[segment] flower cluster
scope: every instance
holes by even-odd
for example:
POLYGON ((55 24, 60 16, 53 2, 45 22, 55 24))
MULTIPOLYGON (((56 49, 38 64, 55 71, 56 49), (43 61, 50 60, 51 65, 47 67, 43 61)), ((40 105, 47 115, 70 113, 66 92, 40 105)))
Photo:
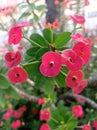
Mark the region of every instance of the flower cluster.
POLYGON ((67 49, 62 51, 61 54, 57 52, 49 51, 51 52, 46 52, 42 57, 42 64, 40 66, 40 71, 44 76, 51 77, 57 76, 60 73, 62 65, 67 67, 69 71, 67 75, 65 80, 67 85, 67 86, 71 88, 73 93, 78 94, 82 92, 83 90, 87 85, 87 80, 84 79, 84 74, 82 70, 81 70, 83 65, 87 64, 89 62, 91 51, 92 42, 91 41, 89 38, 85 38, 80 34, 78 33, 74 35, 71 35, 71 37, 76 43, 73 47, 72 49, 67 49))
MULTIPOLYGON (((28 76, 27 72, 21 67, 17 65, 21 64, 20 63, 22 59, 22 55, 21 55, 20 51, 9 51, 11 52, 7 52, 5 55, 5 60, 6 68, 7 68, 9 69, 8 74, 8 79, 13 83, 18 83, 25 82, 27 80, 28 76)), ((15 45, 19 43, 21 41, 22 37, 22 27, 28 26, 28 23, 27 22, 23 22, 23 23, 13 26, 9 31, 8 43, 10 44, 14 44, 15 45)))
POLYGON ((21 126, 22 124, 20 119, 23 114, 26 110, 27 109, 25 105, 22 106, 17 109, 19 110, 15 110, 9 109, 4 113, 3 118, 6 120, 8 120, 12 117, 16 118, 17 120, 13 122, 12 121, 11 128, 14 129, 15 129, 21 126))
MULTIPOLYGON (((50 120, 51 114, 49 110, 47 109, 43 109, 45 110, 40 110, 40 120, 42 121, 46 121, 50 120)), ((50 130, 50 128, 48 124, 44 123, 40 126, 40 130, 50 130)))

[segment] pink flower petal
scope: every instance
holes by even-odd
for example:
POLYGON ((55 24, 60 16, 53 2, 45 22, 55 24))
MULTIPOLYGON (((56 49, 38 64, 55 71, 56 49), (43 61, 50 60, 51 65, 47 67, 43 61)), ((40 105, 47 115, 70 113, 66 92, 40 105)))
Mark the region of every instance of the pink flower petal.
POLYGON ((27 80, 28 76, 27 72, 22 68, 20 67, 14 67, 16 68, 12 68, 12 69, 8 71, 8 76, 9 80, 13 83, 18 83, 25 82, 27 80))
POLYGON ((84 73, 80 70, 76 71, 69 71, 69 73, 67 75, 66 79, 65 79, 67 86, 71 88, 76 88, 74 87, 78 86, 79 82, 82 81, 83 77, 84 77, 84 73))
POLYGON ((60 71, 62 63, 61 59, 62 61, 62 59, 60 54, 56 52, 49 52, 45 53, 42 57, 42 64, 40 66, 40 71, 44 76, 51 77, 58 75, 60 71))
POLYGON ((73 50, 69 49, 63 51, 62 52, 61 56, 63 57, 63 64, 65 64, 69 70, 76 71, 80 69, 81 69, 82 65, 83 65, 83 61, 82 60, 73 50), (76 67, 75 68, 75 66, 76 66, 76 67))
POLYGON ((6 68, 9 68, 17 66, 21 61, 21 59, 22 57, 20 52, 18 51, 14 52, 8 52, 5 54, 5 58, 6 68))
POLYGON ((19 44, 20 40, 21 42, 22 36, 22 31, 21 27, 15 26, 14 26, 9 30, 8 43, 11 44, 15 44, 13 45, 18 44, 19 44))

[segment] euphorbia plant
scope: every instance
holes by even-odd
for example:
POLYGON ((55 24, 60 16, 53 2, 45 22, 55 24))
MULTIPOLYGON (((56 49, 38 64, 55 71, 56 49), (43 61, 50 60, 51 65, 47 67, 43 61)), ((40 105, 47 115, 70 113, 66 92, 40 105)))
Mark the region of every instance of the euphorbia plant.
MULTIPOLYGON (((32 114, 36 114, 38 117, 38 126, 33 129, 48 130, 72 130, 77 127, 77 118, 84 118, 84 111, 81 105, 76 105, 78 106, 73 105, 70 109, 64 102, 60 100, 59 95, 60 97, 59 91, 64 87, 62 94, 66 96, 71 92, 75 94, 80 94, 87 86, 87 80, 85 79, 85 75, 83 71, 83 66, 89 62, 91 51, 91 40, 82 36, 81 34, 69 32, 56 33, 54 27, 52 25, 42 30, 41 34, 37 33, 32 33, 30 37, 27 37, 23 32, 23 28, 29 26, 30 24, 25 22, 20 24, 14 25, 9 31, 8 42, 11 46, 15 46, 21 43, 22 38, 26 39, 31 45, 23 54, 18 50, 9 50, 5 55, 5 65, 8 70, 7 75, 9 81, 7 81, 10 87, 14 88, 17 93, 21 96, 36 103, 39 107, 37 109, 32 111, 32 114), (26 89, 20 88, 17 86, 24 82, 24 83, 29 82, 30 84, 26 86, 29 90, 33 86, 32 92, 26 92, 26 89), (69 45, 71 38, 73 46, 72 49, 69 45), (24 57, 26 54, 26 58, 24 57), (68 87, 68 91, 66 90, 68 87)), ((10 123, 12 123, 10 127, 13 129, 17 128, 19 129, 27 125, 26 122, 22 121, 21 116, 10 123)), ((7 115, 9 120, 9 116, 17 118, 14 114, 14 110, 6 110, 8 111, 12 111, 11 115, 7 115)), ((24 113, 27 112, 25 109, 24 113)), ((5 120, 6 113, 4 117, 5 120)), ((17 111, 20 109, 19 107, 17 111)))

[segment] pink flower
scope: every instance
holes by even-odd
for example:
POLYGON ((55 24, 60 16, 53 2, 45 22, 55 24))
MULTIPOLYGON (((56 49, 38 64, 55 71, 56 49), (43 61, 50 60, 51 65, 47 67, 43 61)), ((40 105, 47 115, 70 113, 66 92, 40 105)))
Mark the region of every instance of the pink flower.
POLYGON ((70 17, 74 23, 78 24, 82 24, 82 26, 85 22, 85 18, 83 16, 75 14, 76 15, 71 15, 70 17))
POLYGON ((75 41, 79 42, 83 41, 83 37, 84 38, 82 34, 78 33, 77 33, 73 35, 71 35, 71 38, 75 41))
POLYGON ((93 128, 95 128, 95 130, 97 130, 97 121, 93 121, 92 124, 93 128))
POLYGON ((62 63, 61 61, 62 59, 60 54, 56 52, 49 52, 45 53, 42 57, 42 64, 40 66, 40 71, 44 76, 51 77, 57 76, 60 72, 61 67, 62 63))
POLYGON ((8 48, 0 46, 0 53, 4 53, 8 51, 8 48))
POLYGON ((59 0, 54 0, 54 4, 57 5, 59 4, 59 0))
POLYGON ((54 28, 59 28, 60 26, 57 18, 53 23, 52 26, 54 28))
POLYGON ((8 109, 10 110, 7 110, 5 114, 4 113, 3 117, 5 120, 9 120, 10 118, 13 114, 13 110, 12 109, 8 109))
POLYGON ((39 130, 50 130, 50 128, 48 124, 44 123, 45 124, 42 124, 39 130))
POLYGON ((7 52, 5 56, 5 58, 6 68, 10 68, 16 66, 21 62, 21 57, 22 59, 21 53, 18 51, 14 52, 7 52))
POLYGON ((80 70, 76 71, 69 71, 69 74, 68 72, 67 76, 65 80, 68 87, 73 88, 74 88, 79 85, 79 82, 81 82, 84 76, 84 73, 80 70))
POLYGON ((86 88, 87 84, 87 80, 81 80, 78 84, 78 85, 72 88, 72 92, 75 94, 79 94, 86 88))
POLYGON ((87 46, 91 48, 92 46, 92 42, 90 38, 88 37, 83 39, 83 43, 87 46))
POLYGON ((75 117, 79 118, 80 117, 84 117, 84 114, 82 106, 78 105, 76 105, 72 107, 72 112, 75 117))
POLYGON ((91 130, 91 128, 89 124, 85 124, 85 126, 84 124, 82 130, 91 130))
POLYGON ((18 51, 23 50, 23 46, 18 46, 17 49, 20 50, 18 51))
POLYGON ((27 72, 22 68, 20 67, 14 67, 16 68, 12 68, 12 69, 8 71, 8 76, 9 80, 13 83, 18 83, 25 82, 27 80, 28 76, 27 72))
POLYGON ((63 51, 62 52, 61 56, 63 57, 63 64, 65 64, 69 70, 76 71, 80 69, 81 69, 82 65, 83 65, 83 61, 82 60, 73 50, 69 49, 63 51), (76 67, 75 68, 75 66, 76 66, 76 67))
POLYGON ((80 98, 77 98, 77 101, 80 103, 84 103, 84 99, 80 98))
POLYGON ((41 120, 48 121, 50 119, 51 115, 49 110, 40 110, 40 120, 43 121, 41 120))
POLYGON ((19 43, 21 41, 22 37, 22 31, 21 27, 17 26, 13 26, 9 31, 8 42, 10 44, 14 44, 14 45, 19 43))
POLYGON ((52 24, 48 22, 46 25, 46 28, 51 28, 52 24))
POLYGON ((88 6, 90 4, 89 0, 85 0, 85 6, 88 6))
POLYGON ((16 129, 20 127, 21 125, 21 121, 19 120, 15 120, 17 121, 12 122, 11 127, 12 129, 16 129))
POLYGON ((62 6, 66 6, 72 1, 70 0, 65 0, 62 2, 62 6))
POLYGON ((27 109, 25 105, 21 107, 16 111, 17 110, 13 111, 13 113, 12 117, 19 118, 22 116, 22 115, 26 110, 27 109))
POLYGON ((30 25, 29 22, 23 22, 15 25, 18 27, 26 27, 30 25))
POLYGON ((45 99, 43 98, 39 98, 38 101, 38 105, 44 105, 45 103, 45 99))
POLYGON ((86 64, 89 60, 90 59, 91 47, 90 46, 86 46, 84 43, 78 42, 80 43, 75 44, 73 48, 72 49, 76 52, 78 56, 82 58, 83 62, 83 64, 86 64))

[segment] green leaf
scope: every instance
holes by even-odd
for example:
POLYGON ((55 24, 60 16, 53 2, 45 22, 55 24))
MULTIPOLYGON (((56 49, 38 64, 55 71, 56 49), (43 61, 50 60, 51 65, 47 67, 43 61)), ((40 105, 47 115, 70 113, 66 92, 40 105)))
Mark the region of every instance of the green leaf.
POLYGON ((70 130, 74 130, 74 127, 75 129, 77 125, 77 121, 74 117, 73 119, 69 121, 66 125, 67 129, 70 130))
POLYGON ((24 62, 31 62, 35 60, 35 57, 27 55, 27 53, 25 53, 24 58, 24 62))
POLYGON ((29 78, 35 79, 33 78, 35 77, 36 78, 37 75, 40 74, 39 68, 40 64, 40 62, 38 61, 34 61, 36 62, 32 62, 22 65, 24 68, 24 70, 25 68, 29 76, 29 78))
POLYGON ((37 87, 37 88, 41 86, 42 87, 43 87, 46 80, 46 77, 41 74, 39 69, 40 65, 41 62, 37 61, 33 62, 31 62, 24 65, 22 65, 27 72, 29 76, 29 78, 31 78, 35 83, 35 87, 37 87))
POLYGON ((33 47, 29 48, 26 52, 29 56, 35 56, 37 51, 41 48, 39 47, 33 47))
POLYGON ((6 104, 6 99, 5 101, 4 94, 2 92, 0 95, 0 107, 4 108, 6 104))
POLYGON ((32 11, 36 10, 34 9, 36 8, 34 3, 31 3, 29 6, 29 7, 31 10, 32 11))
POLYGON ((64 32, 60 34, 59 34, 55 40, 54 42, 56 47, 59 48, 63 47, 70 39, 70 37, 71 33, 69 32, 64 32))
POLYGON ((44 54, 48 51, 49 51, 49 48, 39 48, 41 49, 37 50, 36 54, 36 58, 37 60, 41 59, 41 58, 43 55, 44 54))
POLYGON ((55 39, 56 35, 57 34, 54 34, 52 30, 48 29, 44 29, 43 31, 43 35, 46 40, 50 43, 53 43, 55 39))
POLYGON ((44 5, 40 5, 36 7, 36 10, 41 11, 42 11, 47 7, 44 5))
POLYGON ((10 86, 10 82, 8 80, 4 75, 0 74, 0 89, 6 89, 10 86))
POLYGON ((5 94, 9 95, 12 99, 19 100, 21 98, 19 94, 10 86, 10 88, 8 89, 6 89, 5 94))
POLYGON ((31 15, 29 12, 25 12, 18 18, 21 19, 25 17, 27 17, 31 15))
POLYGON ((38 22, 40 18, 39 17, 38 15, 34 14, 34 18, 33 19, 37 22, 38 22))
POLYGON ((31 42, 31 44, 34 46, 43 47, 47 47, 47 44, 43 37, 41 35, 34 33, 30 36, 31 42))
POLYGON ((65 87, 66 85, 65 81, 65 77, 63 73, 62 75, 61 71, 60 74, 54 78, 55 82, 55 84, 59 86, 60 87, 65 87))
POLYGON ((54 78, 55 84, 59 86, 60 87, 65 87, 66 86, 65 79, 66 75, 68 71, 66 67, 64 65, 61 69, 60 73, 58 73, 60 74, 55 77, 54 78))
POLYGON ((27 3, 23 3, 18 6, 20 10, 22 10, 28 7, 27 3))

